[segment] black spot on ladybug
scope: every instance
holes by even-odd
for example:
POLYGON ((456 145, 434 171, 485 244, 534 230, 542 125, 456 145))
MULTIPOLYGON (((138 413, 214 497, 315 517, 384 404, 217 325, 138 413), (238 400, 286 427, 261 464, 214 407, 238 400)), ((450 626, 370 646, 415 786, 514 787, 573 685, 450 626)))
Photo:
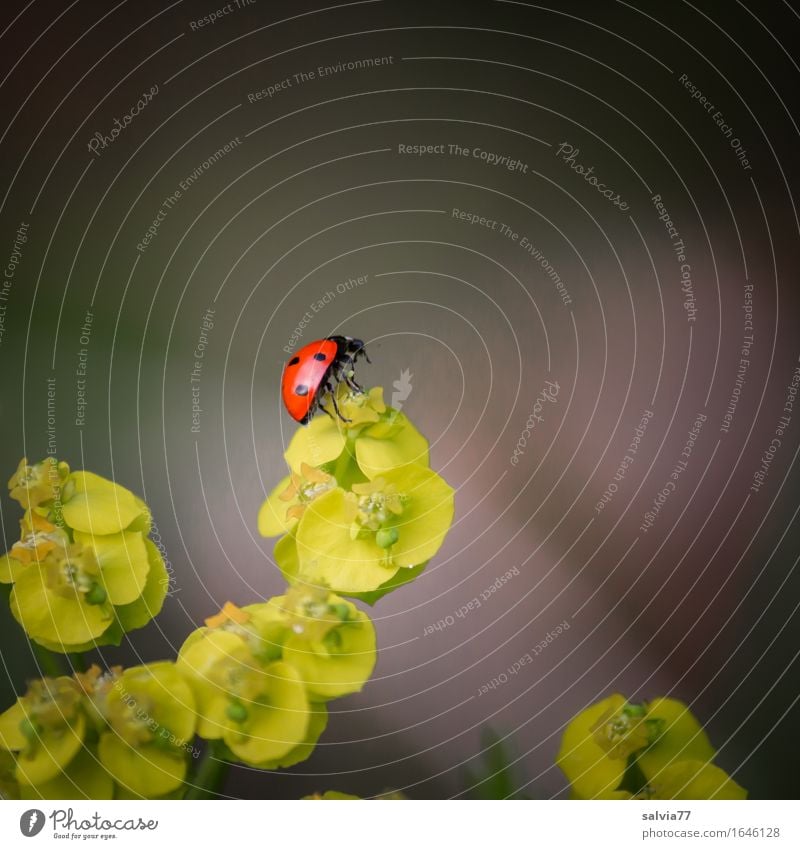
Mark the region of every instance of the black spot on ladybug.
POLYGON ((314 354, 313 358, 318 361, 325 361, 327 358, 325 354, 320 352, 314 354))
POLYGON ((301 384, 296 387, 294 391, 296 395, 300 396, 304 396, 308 395, 309 389, 308 385, 301 384))
POLYGON ((297 355, 289 361, 288 365, 291 366, 295 365, 299 363, 300 359, 297 355))

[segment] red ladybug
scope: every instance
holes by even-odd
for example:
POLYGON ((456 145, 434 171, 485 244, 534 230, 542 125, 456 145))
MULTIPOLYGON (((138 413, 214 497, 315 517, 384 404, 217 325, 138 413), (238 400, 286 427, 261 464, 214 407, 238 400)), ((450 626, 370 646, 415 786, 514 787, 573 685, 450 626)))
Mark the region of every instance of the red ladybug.
POLYGON ((326 395, 330 397, 336 414, 344 421, 349 421, 340 412, 336 403, 334 387, 343 381, 356 392, 363 392, 362 388, 353 378, 353 369, 358 358, 363 355, 370 363, 363 341, 349 337, 333 336, 306 344, 286 364, 282 378, 282 397, 286 408, 292 418, 303 425, 307 424, 319 408, 326 395))

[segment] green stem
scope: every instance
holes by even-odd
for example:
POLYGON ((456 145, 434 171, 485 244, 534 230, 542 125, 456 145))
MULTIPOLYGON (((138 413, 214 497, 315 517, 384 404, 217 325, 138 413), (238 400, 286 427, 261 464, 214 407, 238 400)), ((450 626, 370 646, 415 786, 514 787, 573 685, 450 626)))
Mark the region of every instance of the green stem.
POLYGON ((192 778, 187 781, 187 789, 184 796, 185 799, 207 799, 214 798, 219 793, 226 778, 229 767, 229 763, 223 759, 224 745, 220 740, 208 741, 206 750, 196 772, 192 778))
POLYGON ((87 668, 87 664, 84 655, 79 652, 73 652, 68 654, 68 657, 72 667, 75 672, 86 672, 87 668))
POLYGON ((617 789, 628 791, 634 796, 647 790, 648 784, 647 780, 641 768, 638 763, 637 754, 631 754, 628 759, 624 775, 622 781, 617 789))
POLYGON ((333 476, 341 487, 353 457, 350 452, 350 447, 349 440, 346 440, 344 449, 338 458, 333 472, 333 476))
POLYGON ((63 675, 64 671, 60 660, 61 656, 48 650, 31 640, 30 644, 43 676, 57 677, 63 675))

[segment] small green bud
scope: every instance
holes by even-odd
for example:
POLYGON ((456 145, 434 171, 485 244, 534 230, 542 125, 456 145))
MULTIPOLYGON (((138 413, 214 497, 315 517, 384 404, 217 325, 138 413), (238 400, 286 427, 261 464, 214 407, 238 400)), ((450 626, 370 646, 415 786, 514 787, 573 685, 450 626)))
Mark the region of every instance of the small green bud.
POLYGON ((337 629, 333 629, 326 634, 324 638, 324 642, 327 648, 334 651, 339 650, 342 645, 342 639, 340 634, 337 629))
POLYGON ((27 716, 19 724, 19 728, 24 737, 30 742, 31 742, 37 739, 40 733, 41 729, 36 726, 27 716))
POLYGON ((94 582, 85 596, 85 598, 87 603, 93 605, 100 605, 106 602, 107 598, 106 591, 101 584, 94 582))
POLYGON ((332 612, 341 620, 346 622, 349 618, 349 609, 347 605, 342 602, 332 606, 332 612))
POLYGON ((657 741, 664 733, 666 725, 666 720, 659 718, 651 718, 645 720, 645 725, 647 729, 649 744, 650 746, 657 741))
POLYGON ((376 543, 380 548, 387 549, 392 547, 398 540, 399 534, 396 528, 392 527, 388 528, 382 528, 376 532, 376 543))
POLYGON ((227 707, 226 714, 233 722, 240 723, 244 722, 248 717, 248 712, 244 705, 239 702, 231 702, 227 707))

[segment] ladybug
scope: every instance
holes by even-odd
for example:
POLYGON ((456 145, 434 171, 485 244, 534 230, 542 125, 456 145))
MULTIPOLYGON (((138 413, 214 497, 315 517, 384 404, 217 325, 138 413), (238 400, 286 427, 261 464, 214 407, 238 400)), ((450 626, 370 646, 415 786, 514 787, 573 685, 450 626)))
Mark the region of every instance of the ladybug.
MULTIPOLYGON (((303 425, 307 424, 319 408, 325 396, 329 396, 338 417, 343 421, 348 422, 338 409, 334 389, 342 380, 353 390, 363 393, 363 389, 353 378, 354 365, 359 357, 363 356, 370 363, 363 341, 346 336, 332 336, 306 344, 287 363, 283 372, 281 389, 284 405, 292 418, 303 425)), ((333 416, 326 408, 322 407, 329 415, 333 416)))

